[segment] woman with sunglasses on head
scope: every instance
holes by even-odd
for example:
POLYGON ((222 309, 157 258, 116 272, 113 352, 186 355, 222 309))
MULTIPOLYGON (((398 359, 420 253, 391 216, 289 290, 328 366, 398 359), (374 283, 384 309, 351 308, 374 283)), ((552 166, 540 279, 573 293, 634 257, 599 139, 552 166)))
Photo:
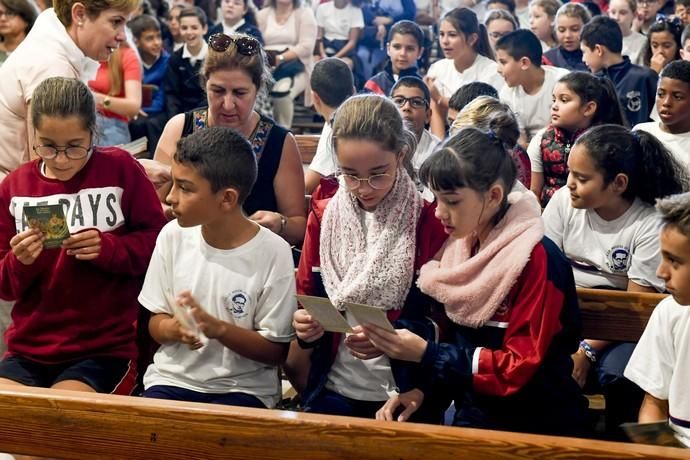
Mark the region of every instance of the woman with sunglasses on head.
POLYGON ((31 107, 31 121, 35 132, 33 150, 38 158, 22 166, 6 177, 0 185, 0 298, 16 301, 12 313, 12 323, 5 336, 9 352, 0 363, 0 385, 21 385, 107 393, 130 394, 135 382, 137 351, 136 339, 137 299, 159 232, 165 223, 155 192, 142 169, 127 151, 111 147, 95 147, 96 112, 93 95, 85 84, 76 79, 53 76, 40 83, 34 92, 31 107), (38 221, 32 217, 42 208, 47 217, 38 221))
POLYGON ((374 349, 350 314, 344 311, 345 302, 373 305, 384 310, 391 321, 424 315, 413 280, 416 270, 436 253, 446 238, 438 220, 433 217, 433 206, 423 200, 414 183, 411 160, 417 144, 414 134, 404 128, 400 112, 392 101, 378 95, 360 95, 346 100, 335 113, 332 136, 337 163, 341 172, 340 182, 325 178, 314 192, 297 278, 297 293, 328 298, 353 326, 354 333, 347 335, 324 331, 323 327, 303 309, 294 313, 293 322, 298 340, 292 343, 285 369, 301 396, 305 410, 311 412, 372 418, 395 387, 389 360, 374 349))
MULTIPOLYGON (((169 168, 178 140, 198 130, 213 126, 233 128, 250 141, 258 164, 258 177, 252 191, 244 203, 244 210, 251 219, 285 238, 289 243, 298 244, 303 240, 306 222, 304 206, 304 178, 301 160, 295 139, 288 131, 254 110, 257 95, 270 77, 265 64, 265 56, 260 44, 254 37, 238 34, 216 34, 209 38, 208 54, 201 69, 201 75, 207 95, 208 107, 176 115, 167 122, 153 158, 169 168)), ((163 184, 158 182, 159 195, 163 201, 171 185, 169 181, 163 184)), ((154 182, 155 168, 148 165, 150 177, 154 182)))

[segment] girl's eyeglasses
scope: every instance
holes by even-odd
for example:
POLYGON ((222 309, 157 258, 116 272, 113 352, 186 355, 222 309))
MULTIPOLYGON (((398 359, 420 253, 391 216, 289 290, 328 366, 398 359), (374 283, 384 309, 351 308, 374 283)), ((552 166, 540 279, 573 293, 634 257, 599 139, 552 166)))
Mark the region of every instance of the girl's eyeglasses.
POLYGON ((75 160, 79 160, 84 158, 88 155, 92 148, 93 147, 73 146, 59 147, 55 146, 39 145, 35 145, 33 148, 34 152, 40 157, 45 160, 51 160, 57 157, 60 152, 63 152, 68 159, 75 160))
POLYGON ((340 175, 342 178, 345 186, 351 191, 358 189, 362 181, 366 181, 372 189, 379 190, 385 189, 391 184, 394 179, 394 177, 390 174, 385 173, 372 175, 367 178, 360 178, 356 176, 341 173, 340 175))
POLYGON ((233 37, 227 35, 223 33, 219 33, 212 35, 209 39, 208 44, 210 48, 217 52, 224 52, 234 43, 238 53, 245 56, 253 56, 258 54, 261 48, 260 43, 255 38, 247 36, 233 37))

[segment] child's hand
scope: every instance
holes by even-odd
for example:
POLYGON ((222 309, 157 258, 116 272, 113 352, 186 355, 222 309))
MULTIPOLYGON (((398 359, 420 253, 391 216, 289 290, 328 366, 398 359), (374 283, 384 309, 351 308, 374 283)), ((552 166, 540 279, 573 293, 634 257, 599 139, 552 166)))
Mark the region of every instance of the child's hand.
POLYGON ((225 323, 209 314, 201 307, 192 295, 190 291, 184 291, 178 296, 177 300, 178 304, 188 306, 199 330, 208 338, 216 339, 224 334, 225 330, 225 323))
POLYGON ((394 396, 385 403, 383 407, 376 412, 376 419, 378 420, 406 422, 412 414, 421 407, 424 399, 424 393, 418 389, 413 389, 411 391, 394 396), (395 415, 401 407, 405 409, 396 417, 395 415))
POLYGON ((423 80, 428 87, 433 101, 438 101, 442 96, 438 88, 435 83, 436 77, 426 75, 423 80))
POLYGON ((591 365, 590 361, 585 354, 582 349, 578 349, 578 351, 572 355, 572 359, 574 364, 572 375, 573 378, 581 388, 584 388, 591 365))
POLYGON ((305 309, 298 309, 293 315, 293 320, 292 324, 298 338, 303 341, 309 343, 313 342, 319 339, 323 336, 325 331, 318 321, 314 320, 305 309))
POLYGON ((661 71, 666 65, 670 61, 666 59, 666 57, 661 53, 655 53, 650 60, 650 68, 656 72, 656 73, 660 73, 661 71))
POLYGON ((427 346, 427 341, 406 329, 396 329, 394 333, 372 324, 363 324, 363 329, 366 335, 374 346, 391 358, 406 361, 417 362, 421 362, 423 356, 427 346))
POLYGON ((10 241, 10 246, 17 260, 25 265, 30 265, 34 263, 41 253, 43 249, 43 242, 45 237, 39 228, 30 228, 13 236, 10 241))
POLYGON ((345 345, 350 349, 352 355, 362 360, 372 359, 382 355, 384 353, 376 348, 365 334, 361 326, 355 326, 353 329, 353 333, 347 336, 344 341, 345 345))
POLYGON ((74 255, 77 260, 94 260, 100 255, 101 247, 101 236, 99 231, 95 229, 92 229, 74 234, 62 242, 62 248, 66 250, 68 255, 74 255))
POLYGON ((264 211, 259 210, 252 214, 249 219, 270 230, 274 233, 279 234, 281 227, 281 216, 278 212, 264 211))

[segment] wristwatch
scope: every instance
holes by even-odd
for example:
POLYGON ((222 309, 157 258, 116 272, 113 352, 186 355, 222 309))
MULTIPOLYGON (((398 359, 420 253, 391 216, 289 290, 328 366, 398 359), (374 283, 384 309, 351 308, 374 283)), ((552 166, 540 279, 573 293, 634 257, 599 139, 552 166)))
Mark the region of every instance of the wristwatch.
POLYGON ((110 96, 105 96, 103 100, 103 107, 106 108, 110 107, 111 103, 111 101, 110 96))

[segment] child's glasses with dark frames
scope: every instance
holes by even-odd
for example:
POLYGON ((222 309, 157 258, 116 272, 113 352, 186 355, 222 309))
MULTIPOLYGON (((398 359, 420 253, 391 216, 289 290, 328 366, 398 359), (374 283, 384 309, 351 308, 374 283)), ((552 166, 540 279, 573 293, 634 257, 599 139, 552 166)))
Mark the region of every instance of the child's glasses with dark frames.
POLYGON ((259 41, 252 37, 247 36, 233 37, 227 35, 223 33, 219 33, 212 35, 209 39, 208 44, 210 48, 217 52, 224 52, 234 43, 238 53, 245 56, 253 56, 258 54, 261 48, 259 41))
POLYGON ((67 146, 63 147, 43 145, 35 145, 33 148, 34 152, 40 157, 45 160, 51 160, 57 157, 60 152, 63 152, 68 159, 75 160, 79 160, 86 157, 92 149, 92 147, 74 146, 67 146))
POLYGON ((403 96, 393 96, 392 101, 400 108, 404 107, 408 101, 413 108, 422 108, 427 106, 427 101, 423 98, 419 97, 415 97, 407 98, 403 96))

